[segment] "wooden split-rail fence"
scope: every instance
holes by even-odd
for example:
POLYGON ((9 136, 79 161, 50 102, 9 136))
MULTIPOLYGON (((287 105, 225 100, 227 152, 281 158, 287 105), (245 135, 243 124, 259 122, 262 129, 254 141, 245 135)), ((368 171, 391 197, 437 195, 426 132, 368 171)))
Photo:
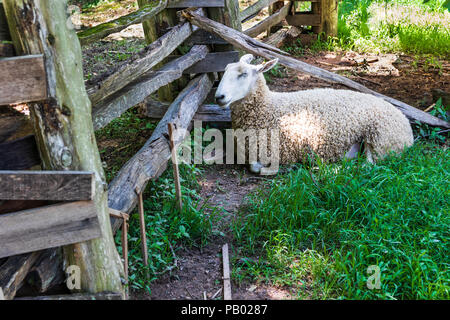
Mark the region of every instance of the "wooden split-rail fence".
POLYGON ((4 114, 0 107, 0 202, 0 286, 6 299, 13 299, 31 270, 39 281, 38 293, 45 293, 52 284, 60 284, 65 278, 60 276, 62 259, 85 266, 82 291, 94 292, 93 295, 46 296, 34 297, 40 299, 122 298, 124 272, 114 263, 118 256, 114 249, 98 249, 114 247, 113 234, 136 206, 148 181, 157 179, 166 168, 171 155, 171 144, 178 145, 185 137, 179 136, 169 142, 168 123, 176 129, 188 129, 193 119, 230 124, 230 113, 211 103, 215 86, 227 64, 238 60, 242 50, 269 59, 278 58, 283 65, 328 81, 343 84, 350 88, 376 95, 394 104, 411 119, 447 128, 449 124, 404 103, 377 93, 349 79, 302 62, 277 49, 286 38, 298 36, 304 28, 316 33, 335 34, 337 25, 337 0, 312 0, 309 12, 300 12, 301 1, 261 0, 241 11, 237 0, 139 0, 140 9, 123 17, 76 33, 67 26, 65 0, 52 5, 32 0, 4 0, 0 1, 0 105, 27 103, 31 111, 32 129, 22 131, 25 121, 15 113, 4 114), (145 104, 147 116, 161 120, 149 140, 123 167, 110 184, 106 184, 93 133, 138 104, 145 104), (137 23, 143 24, 148 46, 125 62, 85 82, 82 71, 81 48, 137 23), (269 16, 243 31, 242 23, 256 17, 265 8, 269 8, 269 16), (110 271, 108 279, 97 277, 106 266, 101 263, 107 264, 110 271), (263 42, 253 39, 265 32, 269 35, 263 42), (65 246, 63 257, 53 248, 65 246), (160 101, 150 98, 156 92, 160 101))

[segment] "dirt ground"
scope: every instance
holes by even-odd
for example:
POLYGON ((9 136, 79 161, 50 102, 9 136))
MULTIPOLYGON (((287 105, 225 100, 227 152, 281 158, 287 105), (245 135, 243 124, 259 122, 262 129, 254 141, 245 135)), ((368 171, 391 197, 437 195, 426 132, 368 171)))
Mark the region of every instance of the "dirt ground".
MULTIPOLYGON (((208 198, 211 205, 224 208, 225 220, 219 228, 225 233, 225 237, 214 237, 206 247, 201 249, 183 249, 178 251, 178 268, 151 284, 151 295, 145 292, 132 292, 131 299, 205 299, 222 299, 222 270, 221 247, 227 242, 232 244, 232 239, 227 229, 227 221, 233 218, 248 193, 255 189, 261 181, 253 177, 242 167, 209 166, 205 168, 205 172, 201 182, 201 197, 208 198)), ((450 64, 446 61, 420 59, 410 55, 394 54, 375 54, 351 52, 313 52, 306 50, 297 58, 308 63, 348 77, 374 90, 422 109, 426 108, 439 98, 433 95, 435 89, 450 91, 450 64)), ((86 79, 93 78, 109 69, 119 60, 126 60, 127 55, 133 54, 136 46, 144 47, 143 32, 141 26, 133 26, 95 45, 86 47, 83 53, 86 79), (116 41, 128 40, 127 45, 116 45, 116 41)), ((270 76, 269 87, 276 91, 294 91, 320 87, 347 88, 341 85, 333 84, 281 67, 277 73, 270 76)), ((233 299, 289 299, 293 297, 288 288, 279 288, 274 286, 249 283, 241 285, 232 282, 233 299)), ((97 20, 87 20, 82 23, 93 25, 112 18, 111 14, 103 16, 96 13, 97 20)), ((139 148, 152 132, 148 131, 145 135, 141 135, 134 148, 139 148)), ((108 139, 99 140, 99 147, 108 147, 108 139)), ((108 151, 101 155, 105 159, 110 155, 108 151)), ((127 13, 120 9, 116 15, 127 13)), ((131 7, 126 8, 130 11, 135 10, 131 7)), ((229 254, 233 255, 233 246, 229 254)), ((249 3, 253 0, 242 0, 249 3)))

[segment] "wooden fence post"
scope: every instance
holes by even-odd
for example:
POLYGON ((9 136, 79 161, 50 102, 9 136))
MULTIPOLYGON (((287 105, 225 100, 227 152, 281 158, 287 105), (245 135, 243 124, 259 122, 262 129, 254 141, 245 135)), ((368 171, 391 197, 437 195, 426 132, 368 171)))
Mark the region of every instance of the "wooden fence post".
POLYGON ((322 0, 320 4, 321 4, 321 21, 320 32, 325 33, 325 36, 333 36, 331 37, 337 36, 338 16, 338 0, 322 0))
POLYGON ((67 21, 67 1, 3 0, 5 11, 15 48, 18 54, 44 54, 48 89, 48 98, 44 102, 29 104, 35 131, 36 138, 42 161, 43 169, 64 171, 69 170, 90 171, 94 173, 95 189, 94 201, 102 234, 101 238, 64 247, 65 266, 75 265, 79 267, 81 272, 81 291, 93 293, 107 291, 123 294, 121 275, 123 278, 123 267, 113 239, 108 210, 106 181, 95 139, 91 116, 91 105, 85 89, 83 75, 81 49, 75 30, 70 30, 67 21))

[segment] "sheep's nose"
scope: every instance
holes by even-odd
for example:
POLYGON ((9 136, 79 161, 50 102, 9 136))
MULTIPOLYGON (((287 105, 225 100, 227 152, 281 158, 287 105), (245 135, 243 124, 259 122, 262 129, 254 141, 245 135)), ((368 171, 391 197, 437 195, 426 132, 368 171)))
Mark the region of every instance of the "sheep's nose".
POLYGON ((220 103, 225 97, 225 95, 216 95, 215 98, 218 103, 220 103))

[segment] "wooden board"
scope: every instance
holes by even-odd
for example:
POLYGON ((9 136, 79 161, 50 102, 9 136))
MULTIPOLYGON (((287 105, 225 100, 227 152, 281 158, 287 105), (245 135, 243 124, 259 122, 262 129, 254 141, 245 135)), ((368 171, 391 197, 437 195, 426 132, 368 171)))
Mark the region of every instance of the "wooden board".
POLYGON ((224 7, 225 5, 225 1, 223 0, 173 0, 169 0, 169 2, 167 6, 167 8, 184 8, 195 7, 199 8, 204 7, 224 7))
POLYGON ((289 24, 289 25, 296 26, 320 26, 321 19, 320 14, 304 13, 298 13, 294 15, 289 15, 285 18, 289 24))
MULTIPOLYGON (((33 135, 30 135, 23 138, 8 142, 0 144, 0 170, 21 170, 28 169, 36 165, 39 165, 41 162, 35 139, 33 135)), ((0 194, 2 194, 3 190, 0 190, 0 194)))
POLYGON ((254 26, 244 31, 245 34, 251 37, 255 37, 259 35, 261 33, 267 30, 271 27, 276 25, 285 19, 288 14, 290 9, 290 5, 284 5, 280 10, 275 13, 274 13, 267 18, 260 22, 254 26))
POLYGON ((31 55, 27 56, 23 56, 7 58, 0 58, 0 68, 1 72, 0 83, 0 105, 4 105, 42 100, 46 99, 47 95, 46 73, 44 67, 44 60, 42 55, 31 55))
POLYGON ((0 258, 55 247, 81 242, 101 237, 102 236, 94 203, 90 201, 79 201, 62 204, 59 204, 11 213, 0 215, 0 258))
POLYGON ((41 200, 64 201, 92 200, 94 195, 94 174, 90 172, 68 171, 0 171, 0 200, 41 200))
POLYGON ((0 41, 5 40, 10 41, 11 39, 9 31, 5 14, 4 10, 3 5, 0 0, 0 41))
POLYGON ((216 35, 203 30, 199 29, 190 36, 185 42, 186 45, 193 45, 197 44, 201 45, 214 44, 226 44, 228 43, 216 35))
POLYGON ((191 67, 183 71, 183 73, 188 74, 193 74, 215 72, 220 72, 224 71, 226 66, 230 63, 239 61, 239 51, 227 51, 225 52, 220 52, 208 53, 204 59, 198 62, 191 67))
POLYGON ((243 23, 244 22, 251 19, 251 18, 255 16, 264 8, 280 0, 259 0, 259 1, 241 11, 240 15, 240 19, 243 23))

